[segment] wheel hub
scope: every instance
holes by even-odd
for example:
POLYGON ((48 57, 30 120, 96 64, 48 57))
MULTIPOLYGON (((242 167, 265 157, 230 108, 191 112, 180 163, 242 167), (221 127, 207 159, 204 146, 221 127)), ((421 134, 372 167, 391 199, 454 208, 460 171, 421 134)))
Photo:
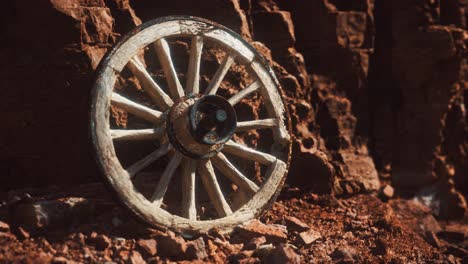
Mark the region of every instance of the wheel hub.
POLYGON ((230 103, 222 97, 214 95, 206 95, 193 94, 183 97, 176 101, 169 111, 167 122, 167 129, 168 137, 172 145, 183 154, 192 158, 199 159, 212 157, 218 153, 223 147, 224 143, 230 140, 236 128, 237 120, 236 114, 230 103))

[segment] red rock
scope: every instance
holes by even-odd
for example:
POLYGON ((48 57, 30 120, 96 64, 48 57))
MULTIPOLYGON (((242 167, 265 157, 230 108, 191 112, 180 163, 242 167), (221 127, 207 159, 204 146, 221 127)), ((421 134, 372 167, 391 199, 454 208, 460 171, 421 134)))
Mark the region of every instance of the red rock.
POLYGON ((260 246, 266 243, 266 238, 263 236, 259 236, 261 237, 256 237, 252 239, 245 245, 244 249, 247 250, 255 250, 260 246))
POLYGON ((83 24, 82 31, 82 41, 87 44, 91 44, 108 43, 114 36, 112 35, 113 31, 113 19, 108 8, 83 8, 81 14, 81 19, 83 24))
POLYGON ((291 15, 289 12, 281 11, 271 11, 269 12, 255 12, 252 17, 254 24, 254 34, 256 39, 262 42, 267 44, 272 50, 285 49, 289 48, 294 46, 296 39, 295 40, 294 26, 291 19, 291 15), (271 28, 275 28, 275 30, 268 30, 271 28))
POLYGON ((5 243, 3 242, 10 243, 17 240, 17 239, 14 235, 10 233, 6 233, 0 232, 0 242, 5 243))
POLYGON ((394 194, 394 189, 391 185, 387 185, 383 187, 382 187, 379 192, 379 197, 385 202, 392 198, 393 198, 394 194))
POLYGON ((301 258, 292 248, 282 245, 277 247, 270 253, 270 254, 263 259, 262 259, 264 263, 279 264, 297 264, 301 263, 301 258))
POLYGON ((320 232, 311 229, 307 231, 305 231, 300 233, 299 236, 301 238, 301 242, 306 245, 308 245, 320 238, 322 237, 320 233, 320 232))
POLYGON ((143 258, 141 254, 137 251, 132 251, 129 258, 128 263, 131 264, 146 264, 146 262, 143 258))
MULTIPOLYGON (((357 253, 354 249, 346 246, 342 247, 340 247, 335 249, 332 253, 331 255, 332 259, 338 262, 342 261, 348 263, 354 263, 354 257, 357 253)), ((383 244, 381 245, 385 245, 387 244, 383 244)), ((380 240, 383 241, 385 240, 380 240)))
POLYGON ((260 259, 258 258, 252 257, 248 257, 250 258, 245 258, 238 261, 239 264, 256 264, 261 263, 260 259))
POLYGON ((117 253, 117 258, 121 259, 121 260, 125 261, 129 260, 130 255, 130 251, 128 250, 119 250, 117 253))
POLYGON ((81 245, 85 245, 85 238, 84 234, 80 233, 75 234, 73 236, 73 240, 77 242, 81 245))
POLYGON ((201 237, 197 239, 189 242, 187 247, 186 256, 189 259, 198 259, 202 260, 208 257, 208 253, 207 253, 205 244, 204 239, 201 237))
POLYGON ((34 230, 54 226, 64 226, 78 220, 88 217, 93 213, 94 207, 94 203, 86 199, 77 197, 70 197, 63 199, 49 200, 25 203, 21 203, 13 207, 12 212, 12 217, 17 224, 27 228, 30 230, 34 230))
POLYGON ((10 231, 10 227, 7 223, 0 221, 0 232, 8 232, 10 231))
POLYGON ((66 264, 70 263, 69 260, 64 257, 54 257, 51 262, 51 264, 66 264))
POLYGON ((139 248, 141 253, 146 254, 144 255, 152 256, 156 255, 157 251, 157 242, 153 239, 141 239, 137 241, 138 248, 139 248))
POLYGON ((291 216, 286 216, 284 218, 286 225, 288 228, 288 230, 292 230, 300 232, 306 231, 311 228, 306 224, 301 221, 295 217, 291 216))
POLYGON ((287 240, 287 236, 283 228, 277 227, 278 226, 268 225, 264 224, 257 220, 252 220, 246 224, 236 227, 235 230, 235 234, 246 240, 250 240, 256 237, 264 236, 267 242, 272 243, 284 242, 287 240))
POLYGON ((97 250, 102 250, 100 251, 107 249, 111 244, 111 240, 106 236, 102 234, 99 235, 95 232, 93 232, 88 239, 88 242, 93 245, 94 245, 97 250))
POLYGON ((86 259, 92 259, 92 255, 93 255, 91 251, 88 247, 83 247, 83 257, 86 259))
POLYGON ((180 258, 184 256, 186 252, 187 248, 187 244, 185 240, 181 237, 180 236, 176 236, 173 232, 169 231, 168 231, 166 235, 161 235, 157 236, 158 254, 164 257, 175 258, 180 258))
POLYGON ((273 244, 266 244, 259 246, 254 252, 252 256, 261 258, 262 259, 263 259, 271 254, 275 248, 273 244))

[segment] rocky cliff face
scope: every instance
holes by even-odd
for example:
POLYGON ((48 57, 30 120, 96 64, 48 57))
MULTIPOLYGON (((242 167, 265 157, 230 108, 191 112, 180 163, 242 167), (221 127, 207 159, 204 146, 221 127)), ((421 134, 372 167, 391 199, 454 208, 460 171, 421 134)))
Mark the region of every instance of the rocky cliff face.
POLYGON ((459 216, 467 209, 463 196, 458 191, 468 194, 468 118, 465 111, 468 96, 467 33, 467 6, 462 0, 410 2, 406 1, 340 0, 287 1, 213 0, 191 1, 73 0, 27 1, 7 1, 0 23, 0 78, 3 120, 0 135, 0 185, 6 190, 15 187, 72 183, 96 180, 99 174, 94 163, 88 135, 88 115, 89 93, 93 83, 94 71, 105 52, 120 36, 142 22, 166 15, 195 15, 218 22, 236 31, 255 46, 271 63, 285 92, 293 127, 294 140, 292 162, 288 181, 290 185, 317 192, 349 195, 378 189, 381 183, 392 184, 402 193, 409 191, 413 194, 422 188, 432 188, 447 209, 440 215, 459 216))

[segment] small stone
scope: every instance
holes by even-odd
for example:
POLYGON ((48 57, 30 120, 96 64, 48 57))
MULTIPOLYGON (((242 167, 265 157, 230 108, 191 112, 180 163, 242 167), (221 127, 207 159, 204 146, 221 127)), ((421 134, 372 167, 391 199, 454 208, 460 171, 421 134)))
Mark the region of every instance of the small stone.
POLYGON ((152 256, 156 255, 157 251, 157 244, 155 240, 153 239, 141 239, 137 241, 138 248, 140 249, 140 253, 141 252, 145 255, 152 256))
POLYGON ((341 248, 336 248, 331 255, 332 259, 336 262, 354 263, 354 259, 353 258, 356 254, 355 250, 351 248, 347 247, 339 247, 341 248))
POLYGON ((89 240, 90 244, 93 244, 97 250, 102 250, 100 251, 107 249, 111 244, 111 239, 106 236, 102 234, 101 235, 97 235, 94 231, 90 236, 88 240, 89 240))
POLYGON ((51 262, 51 264, 65 264, 69 263, 68 259, 67 259, 64 257, 54 257, 51 262))
POLYGON ((88 249, 90 248, 84 247, 83 250, 83 257, 86 259, 88 259, 92 257, 92 254, 90 250, 88 249))
POLYGON ((308 245, 320 238, 322 237, 320 233, 320 232, 310 229, 310 230, 302 232, 299 235, 300 238, 302 243, 303 243, 306 245, 308 245))
POLYGON ((146 262, 143 258, 141 254, 137 251, 132 251, 130 254, 129 260, 128 263, 133 264, 146 264, 146 262))
POLYGON ((68 254, 69 250, 69 247, 65 244, 63 244, 58 251, 59 252, 63 254, 68 254))
POLYGON ((239 264, 256 264, 261 263, 261 260, 258 258, 252 257, 248 257, 250 258, 245 258, 238 261, 239 264))
POLYGON ((116 245, 121 245, 125 244, 126 240, 125 238, 119 237, 114 237, 113 239, 114 243, 118 244, 116 245))
POLYGON ((84 245, 85 243, 85 238, 84 234, 80 233, 78 233, 73 236, 73 240, 77 242, 81 245, 84 245))
POLYGON ((187 248, 186 255, 188 259, 197 259, 202 260, 208 257, 208 254, 206 250, 205 243, 202 237, 199 238, 195 240, 194 240, 189 243, 187 248))
POLYGON ((260 246, 266 243, 266 238, 263 236, 259 236, 261 237, 257 237, 250 240, 244 247, 245 250, 255 250, 260 246))
POLYGON ((14 221, 20 225, 32 230, 40 229, 53 226, 64 226, 78 220, 83 219, 91 215, 94 211, 94 203, 83 198, 75 197, 70 197, 63 199, 38 201, 34 202, 32 201, 16 204, 12 209, 12 217, 14 221))
POLYGON ((391 185, 387 185, 383 187, 382 187, 379 192, 379 196, 381 200, 385 202, 393 198, 394 194, 394 189, 391 185))
POLYGON ((258 248, 253 254, 254 257, 258 257, 262 259, 271 254, 275 248, 273 245, 274 244, 266 244, 258 247, 258 248))
POLYGON ((282 245, 274 249, 266 258, 262 259, 265 263, 278 264, 297 264, 301 263, 301 258, 292 248, 282 245))
POLYGON ((187 245, 185 240, 181 237, 180 236, 176 236, 173 232, 168 231, 168 235, 161 235, 157 236, 158 246, 158 251, 161 256, 166 257, 176 257, 174 258, 180 257, 185 255, 187 249, 187 245))
POLYGON ((119 250, 117 254, 117 258, 122 260, 125 261, 129 260, 130 255, 130 251, 128 250, 119 250))
POLYGON ((0 221, 0 232, 8 232, 10 231, 10 227, 7 223, 0 221))
POLYGON ((298 219, 294 217, 290 216, 286 216, 284 219, 287 227, 290 230, 301 232, 306 231, 310 228, 309 226, 298 219))
POLYGON ((235 231, 237 235, 246 240, 250 240, 256 237, 264 236, 268 243, 279 243, 287 241, 287 235, 284 229, 274 225, 268 225, 264 224, 257 220, 252 220, 246 224, 241 226, 236 227, 235 231))
POLYGON ((14 235, 10 233, 6 233, 0 232, 0 242, 5 242, 9 243, 7 242, 12 242, 17 240, 17 237, 14 235))
POLYGON ((249 250, 245 250, 236 254, 229 256, 229 263, 240 263, 240 261, 244 259, 251 258, 254 252, 255 251, 249 250))

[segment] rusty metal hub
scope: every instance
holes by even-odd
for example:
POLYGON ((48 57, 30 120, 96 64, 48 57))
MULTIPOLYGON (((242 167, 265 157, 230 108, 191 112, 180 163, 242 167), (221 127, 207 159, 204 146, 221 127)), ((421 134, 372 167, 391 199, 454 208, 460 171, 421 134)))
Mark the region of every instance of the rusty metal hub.
POLYGON ((217 153, 222 150, 224 143, 230 140, 235 131, 237 124, 237 119, 235 111, 229 102, 225 99, 216 95, 207 95, 191 94, 181 98, 175 102, 169 111, 167 121, 167 131, 169 140, 174 147, 185 155, 192 158, 199 159, 208 158, 213 156, 217 153))

